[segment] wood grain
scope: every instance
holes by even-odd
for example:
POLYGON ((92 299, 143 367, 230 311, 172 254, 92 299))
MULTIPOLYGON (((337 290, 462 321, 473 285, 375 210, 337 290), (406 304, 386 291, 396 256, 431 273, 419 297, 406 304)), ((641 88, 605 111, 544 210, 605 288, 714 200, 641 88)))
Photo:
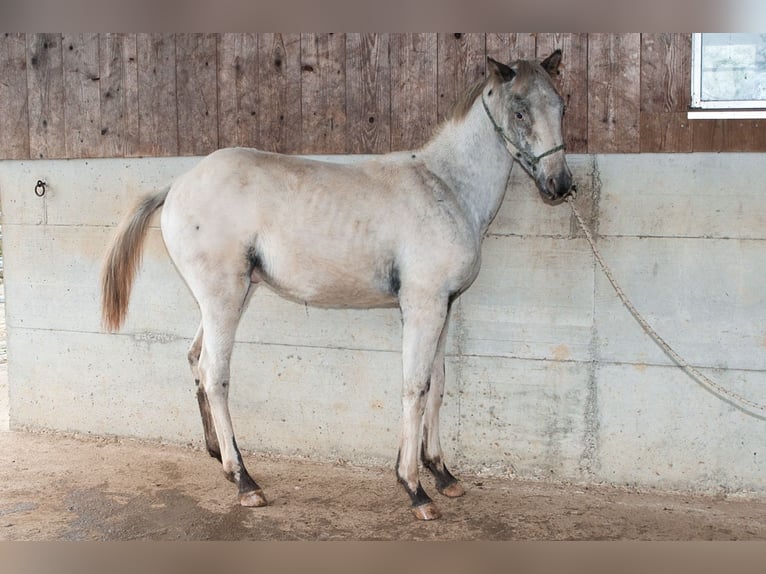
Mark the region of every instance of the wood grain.
POLYGON ((720 152, 725 150, 724 146, 725 136, 724 131, 725 121, 718 119, 706 119, 702 120, 689 120, 692 132, 692 150, 695 152, 720 152))
POLYGON ((690 152, 692 148, 692 131, 685 116, 690 103, 691 45, 689 36, 675 34, 664 33, 660 34, 642 34, 641 43, 641 110, 640 151, 645 152, 690 152))
POLYGON ((7 159, 24 159, 29 157, 29 132, 27 96, 26 55, 26 40, 24 34, 2 33, 0 37, 0 157, 7 159))
POLYGON ((588 153, 634 153, 640 151, 640 34, 598 34, 589 34, 588 44, 588 153))
POLYGON ((258 117, 259 101, 258 78, 258 38, 256 34, 244 34, 225 33, 219 38, 218 61, 218 99, 219 147, 237 146, 258 147, 259 125, 258 117))
POLYGON ((763 120, 686 120, 690 97, 691 35, 682 33, 610 34, 560 33, 284 34, 268 33, 196 34, 114 33, 92 34, 4 34, 0 35, 0 157, 19 159, 200 155, 222 146, 243 145, 290 153, 375 153, 416 148, 428 140, 465 89, 485 74, 486 55, 507 63, 519 58, 542 58, 558 47, 564 57, 556 85, 568 104, 563 126, 569 153, 607 153, 766 152, 763 120))
POLYGON ((531 59, 536 57, 536 38, 535 34, 523 33, 488 33, 486 36, 486 49, 487 55, 500 62, 508 64, 519 59, 531 59))
POLYGON ((472 33, 440 33, 438 37, 438 104, 437 115, 439 123, 449 116, 455 103, 460 100, 469 88, 484 78, 486 64, 485 35, 472 33))
POLYGON ((125 34, 100 34, 99 39, 100 137, 98 153, 99 157, 119 157, 125 155, 125 95, 124 91, 125 81, 125 67, 124 50, 125 34))
POLYGON ((389 35, 352 33, 346 36, 347 127, 348 153, 384 153, 391 150, 391 75, 389 57, 389 35))
POLYGON ((27 34, 27 81, 28 93, 30 157, 37 159, 57 159, 66 157, 64 114, 64 95, 61 33, 51 33, 47 34, 27 34))
POLYGON ((302 138, 301 147, 302 153, 322 153, 335 154, 344 153, 347 147, 346 124, 346 42, 345 35, 332 33, 303 33, 301 37, 301 61, 300 65, 302 138))
POLYGON ((134 157, 140 155, 140 117, 139 94, 138 63, 138 43, 137 34, 125 34, 122 39, 123 61, 123 88, 124 106, 123 110, 124 148, 126 157, 134 157))
POLYGON ((437 123, 437 43, 435 34, 392 34, 391 39, 392 113, 391 150, 406 150, 418 148, 431 137, 437 123))
POLYGON ((62 38, 63 56, 64 114, 66 155, 70 158, 97 157, 100 155, 101 122, 100 107, 99 34, 79 34, 64 34, 62 38))
POLYGON ((139 137, 135 152, 139 155, 154 156, 175 156, 179 154, 178 133, 178 112, 176 98, 176 73, 175 38, 173 34, 143 33, 137 35, 137 69, 139 137))
POLYGON ((641 112, 640 129, 640 144, 642 153, 650 153, 691 152, 693 135, 691 125, 686 112, 641 112))
POLYGON ((300 34, 283 34, 261 33, 258 39, 258 79, 260 93, 259 100, 259 143, 265 150, 287 153, 300 152, 301 144, 301 97, 300 74, 300 34))
POLYGON ((724 122, 724 148, 726 151, 749 152, 763 151, 766 150, 766 119, 759 119, 755 120, 737 120, 724 122))
POLYGON ((178 147, 180 155, 204 155, 218 149, 217 34, 185 33, 176 35, 176 74, 177 92, 176 96, 178 119, 178 147))

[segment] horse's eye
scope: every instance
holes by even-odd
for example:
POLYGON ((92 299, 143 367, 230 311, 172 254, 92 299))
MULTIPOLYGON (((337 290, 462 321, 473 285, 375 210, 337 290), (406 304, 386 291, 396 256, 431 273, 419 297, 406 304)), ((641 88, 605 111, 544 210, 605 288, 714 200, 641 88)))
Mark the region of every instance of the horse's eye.
POLYGON ((524 120, 524 115, 520 112, 516 112, 515 115, 516 119, 519 120, 524 120))

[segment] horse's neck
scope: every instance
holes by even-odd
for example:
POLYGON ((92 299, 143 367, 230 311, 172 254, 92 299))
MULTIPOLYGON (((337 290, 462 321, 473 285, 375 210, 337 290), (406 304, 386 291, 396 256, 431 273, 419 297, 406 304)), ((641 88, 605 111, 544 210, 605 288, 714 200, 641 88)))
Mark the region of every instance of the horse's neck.
POLYGON ((454 190, 467 217, 475 225, 477 232, 483 236, 498 210, 503 200, 513 161, 482 108, 479 100, 461 120, 449 120, 423 149, 421 156, 426 156, 428 167, 454 190))

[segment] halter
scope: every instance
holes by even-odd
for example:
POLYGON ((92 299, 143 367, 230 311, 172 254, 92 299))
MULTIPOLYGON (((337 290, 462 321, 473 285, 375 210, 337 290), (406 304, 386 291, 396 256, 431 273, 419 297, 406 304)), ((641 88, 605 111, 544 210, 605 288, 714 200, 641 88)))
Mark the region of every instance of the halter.
POLYGON ((531 172, 536 173, 537 166, 540 160, 561 150, 565 150, 565 146, 563 143, 552 148, 536 156, 526 150, 521 148, 514 142, 510 139, 503 129, 494 119, 482 95, 481 100, 484 108, 495 130, 503 139, 508 150, 515 159, 524 159, 530 166, 531 172))

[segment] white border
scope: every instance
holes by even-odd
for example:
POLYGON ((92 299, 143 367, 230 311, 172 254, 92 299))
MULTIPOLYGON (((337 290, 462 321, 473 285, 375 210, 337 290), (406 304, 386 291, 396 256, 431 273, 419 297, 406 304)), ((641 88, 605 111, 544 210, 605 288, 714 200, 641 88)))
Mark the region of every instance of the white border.
POLYGON ((757 119, 766 118, 766 109, 760 110, 744 110, 722 109, 690 109, 687 113, 687 119, 757 119))

